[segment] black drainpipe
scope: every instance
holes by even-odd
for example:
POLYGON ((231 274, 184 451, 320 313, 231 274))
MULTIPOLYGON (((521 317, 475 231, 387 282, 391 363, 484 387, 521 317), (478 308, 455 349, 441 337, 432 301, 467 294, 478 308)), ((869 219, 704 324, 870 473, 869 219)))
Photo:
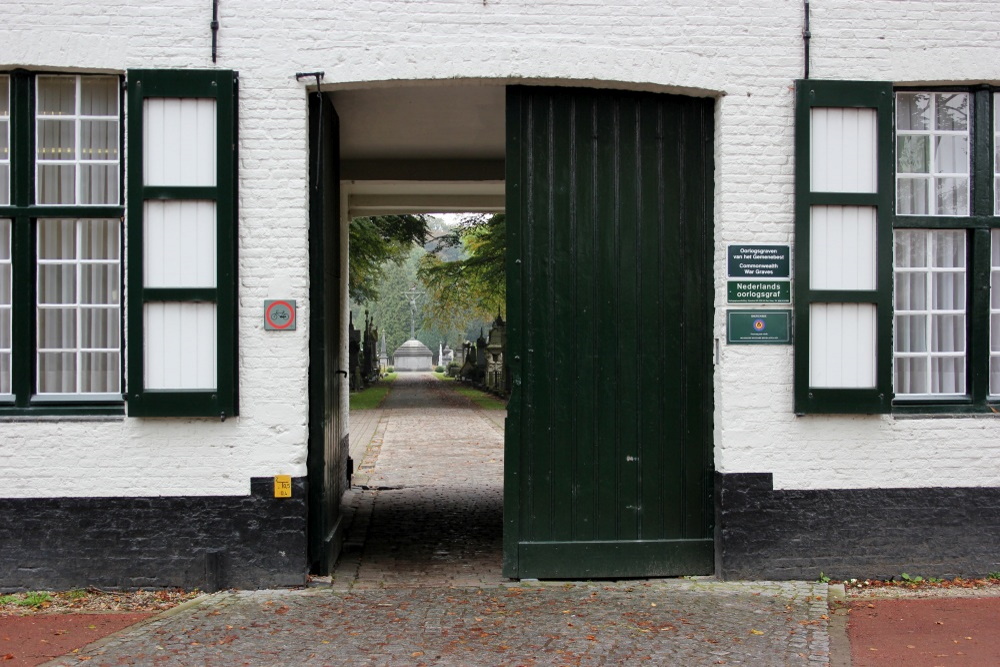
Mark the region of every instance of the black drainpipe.
POLYGON ((804 47, 804 79, 809 80, 810 53, 810 41, 811 37, 810 26, 810 11, 809 0, 804 0, 804 25, 802 34, 804 47))
POLYGON ((212 43, 211 50, 213 63, 217 63, 217 39, 219 27, 218 14, 218 4, 219 0, 213 0, 212 20, 210 24, 212 35, 212 43))

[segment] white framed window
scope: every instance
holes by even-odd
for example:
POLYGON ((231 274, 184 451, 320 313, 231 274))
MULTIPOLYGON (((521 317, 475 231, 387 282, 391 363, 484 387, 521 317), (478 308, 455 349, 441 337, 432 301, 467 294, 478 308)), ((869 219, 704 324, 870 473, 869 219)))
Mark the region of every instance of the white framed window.
POLYGON ((105 75, 31 73, 18 71, 0 75, 4 93, 0 100, 0 123, 3 193, 8 199, 0 204, 0 414, 123 413, 122 267, 123 227, 121 143, 121 77, 105 75), (9 150, 12 145, 27 150, 9 150))
POLYGON ((895 292, 894 315, 894 386, 897 397, 963 396, 966 392, 966 265, 966 232, 962 230, 907 229, 896 231, 894 249, 895 292))
POLYGON ((896 215, 969 216, 970 189, 970 94, 965 92, 897 92, 896 97, 896 215))
POLYGON ((120 203, 119 185, 120 179, 119 78, 112 76, 61 76, 37 76, 36 81, 36 123, 35 196, 37 204, 62 205, 103 205, 120 203))
POLYGON ((121 394, 120 292, 121 278, 120 263, 121 225, 118 219, 44 219, 37 222, 36 351, 36 386, 38 395, 121 394))

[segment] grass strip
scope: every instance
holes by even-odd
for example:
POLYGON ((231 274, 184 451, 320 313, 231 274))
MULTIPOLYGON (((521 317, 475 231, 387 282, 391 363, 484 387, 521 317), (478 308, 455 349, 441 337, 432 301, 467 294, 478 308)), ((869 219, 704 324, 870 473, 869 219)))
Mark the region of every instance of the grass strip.
POLYGON ((389 373, 377 383, 362 390, 351 393, 349 397, 349 410, 361 410, 376 409, 383 403, 391 388, 391 382, 397 378, 397 373, 389 373))
POLYGON ((456 392, 468 398, 478 405, 480 408, 488 410, 507 410, 507 402, 493 395, 465 384, 456 382, 454 378, 450 377, 443 373, 439 373, 435 372, 434 374, 438 379, 446 381, 451 381, 456 392))

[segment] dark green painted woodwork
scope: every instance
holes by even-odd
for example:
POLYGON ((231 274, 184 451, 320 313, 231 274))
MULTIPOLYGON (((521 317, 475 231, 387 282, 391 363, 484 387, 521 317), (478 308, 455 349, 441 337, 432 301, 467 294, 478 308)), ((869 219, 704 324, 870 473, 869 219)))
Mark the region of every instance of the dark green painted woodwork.
POLYGON ((795 317, 794 351, 795 414, 818 413, 881 413, 890 411, 892 396, 892 228, 889 223, 894 209, 894 180, 893 93, 890 83, 810 80, 796 81, 795 190, 794 307, 795 317), (877 193, 812 193, 810 187, 810 112, 813 107, 870 108, 877 110, 877 193), (809 285, 810 207, 820 205, 873 206, 877 209, 876 289, 869 291, 812 290, 809 285), (814 303, 849 303, 875 303, 877 333, 876 346, 876 386, 870 389, 809 387, 810 331, 809 307, 814 303))
POLYGON ((129 417, 199 416, 224 418, 238 414, 237 317, 237 74, 229 70, 128 70, 127 120, 129 129, 128 172, 127 276, 128 282, 128 385, 127 396, 129 417), (151 199, 186 199, 214 200, 217 214, 217 279, 215 288, 190 288, 146 289, 143 284, 143 226, 144 202, 151 199), (146 187, 143 181, 143 105, 145 98, 212 98, 216 100, 217 185, 213 187, 146 187), (144 385, 144 304, 156 301, 215 302, 217 310, 217 387, 213 390, 147 390, 144 385))
POLYGON ((341 339, 340 221, 339 121, 334 108, 325 94, 316 93, 309 96, 309 130, 310 162, 309 195, 310 217, 309 402, 308 483, 309 501, 309 560, 314 574, 328 574, 336 561, 341 543, 340 500, 347 486, 348 440, 341 438, 343 418, 340 409, 342 378, 337 372, 343 343, 341 339))
POLYGON ((39 396, 35 392, 36 364, 35 344, 36 338, 36 221, 43 218, 85 219, 90 218, 124 218, 124 208, 120 205, 35 205, 35 73, 23 69, 7 73, 10 78, 10 203, 0 207, 0 218, 12 220, 12 322, 11 397, 0 400, 0 416, 87 415, 123 415, 124 407, 121 398, 105 399, 39 396))
POLYGON ((511 577, 630 577, 712 573, 714 568, 712 482, 712 278, 713 100, 654 94, 566 88, 510 87, 507 101, 508 359, 514 379, 506 430, 504 574, 511 577))

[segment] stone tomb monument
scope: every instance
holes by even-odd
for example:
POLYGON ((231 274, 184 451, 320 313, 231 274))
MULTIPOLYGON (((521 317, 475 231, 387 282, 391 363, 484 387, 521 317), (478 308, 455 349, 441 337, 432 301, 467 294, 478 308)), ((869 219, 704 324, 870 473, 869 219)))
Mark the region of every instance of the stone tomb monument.
POLYGON ((393 354, 394 366, 394 371, 431 371, 433 362, 433 354, 431 350, 417 339, 410 339, 403 343, 393 354))

